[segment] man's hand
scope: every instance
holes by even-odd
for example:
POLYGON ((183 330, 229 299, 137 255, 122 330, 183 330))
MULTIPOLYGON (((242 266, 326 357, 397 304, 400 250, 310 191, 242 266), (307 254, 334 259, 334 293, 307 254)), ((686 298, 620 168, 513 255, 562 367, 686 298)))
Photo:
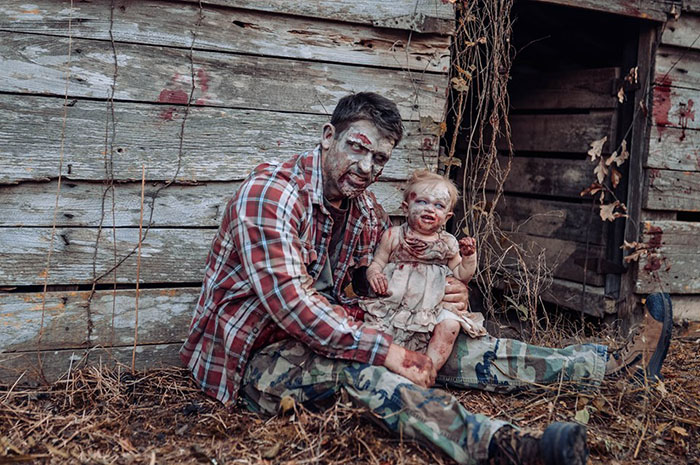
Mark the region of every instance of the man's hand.
POLYGON ((445 294, 442 301, 442 304, 444 308, 457 314, 468 309, 468 290, 466 285, 454 277, 448 276, 446 280, 445 294))
POLYGON ((418 385, 428 388, 434 385, 437 374, 432 361, 428 356, 420 353, 407 350, 395 344, 391 344, 389 351, 385 360, 384 366, 393 372, 403 376, 418 385))
POLYGON ((368 281, 372 290, 378 295, 388 295, 388 281, 386 277, 383 273, 379 272, 373 273, 368 270, 367 277, 368 281))

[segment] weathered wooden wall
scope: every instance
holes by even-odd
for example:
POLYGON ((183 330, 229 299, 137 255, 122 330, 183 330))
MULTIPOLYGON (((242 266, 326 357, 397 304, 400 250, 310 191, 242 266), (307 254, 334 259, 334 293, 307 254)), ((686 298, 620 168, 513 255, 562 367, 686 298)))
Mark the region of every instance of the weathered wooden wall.
POLYGON ((398 102, 408 132, 374 190, 385 208, 398 214, 401 183, 413 169, 436 163, 437 137, 421 130, 421 117, 441 122, 445 105, 450 37, 454 24, 453 6, 439 0, 419 0, 342 2, 210 0, 200 9, 199 2, 170 0, 76 2, 40 0, 31 3, 9 0, 0 5, 0 335, 0 382, 12 382, 25 371, 24 380, 37 379, 40 368, 50 380, 89 358, 94 362, 130 361, 134 338, 136 269, 142 166, 146 170, 145 224, 153 207, 152 221, 141 251, 137 367, 177 362, 176 353, 186 332, 198 293, 205 257, 225 203, 248 172, 260 162, 283 159, 317 144, 322 126, 339 98, 352 91, 376 91, 398 102))
POLYGON ((641 240, 651 247, 651 253, 640 260, 636 268, 637 276, 635 290, 641 294, 662 290, 673 294, 674 302, 678 302, 676 316, 700 322, 700 118, 696 117, 696 109, 700 99, 700 3, 688 2, 678 19, 671 19, 666 23, 655 57, 655 68, 650 120, 649 150, 644 166, 644 184, 641 240))

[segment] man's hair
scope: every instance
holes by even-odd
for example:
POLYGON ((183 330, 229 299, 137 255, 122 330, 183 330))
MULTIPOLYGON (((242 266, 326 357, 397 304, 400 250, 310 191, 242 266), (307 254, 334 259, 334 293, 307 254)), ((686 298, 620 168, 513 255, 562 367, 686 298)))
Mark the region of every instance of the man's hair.
POLYGON ((444 184, 447 188, 450 198, 450 202, 449 211, 451 211, 456 205, 458 197, 458 190, 453 181, 439 174, 431 172, 427 170, 415 170, 407 181, 404 192, 404 201, 408 202, 410 194, 414 189, 416 185, 426 182, 430 182, 434 183, 439 182, 444 184))
POLYGON ((383 136, 394 140, 394 148, 403 137, 403 128, 399 111, 395 103, 379 94, 368 92, 361 92, 344 96, 338 103, 332 115, 330 123, 336 128, 335 138, 354 122, 361 120, 368 120, 375 125, 383 136))

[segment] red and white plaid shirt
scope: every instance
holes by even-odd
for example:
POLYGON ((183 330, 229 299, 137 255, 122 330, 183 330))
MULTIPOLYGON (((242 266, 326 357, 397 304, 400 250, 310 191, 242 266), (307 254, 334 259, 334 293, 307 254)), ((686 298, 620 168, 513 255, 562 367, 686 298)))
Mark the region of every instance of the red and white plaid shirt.
MULTIPOLYGON (((312 287, 330 256, 328 250, 333 222, 323 202, 321 155, 318 148, 280 164, 261 164, 247 178, 229 202, 208 256, 205 278, 188 336, 180 352, 181 357, 205 392, 227 404, 235 402, 251 350, 265 343, 273 329, 277 328, 302 341, 316 352, 329 357, 382 365, 393 338, 352 318, 342 306, 332 305, 312 287)), ((338 261, 333 270, 333 293, 346 305, 354 302, 341 292, 349 282, 353 268, 370 265, 382 232, 391 225, 388 216, 377 203, 373 194, 367 192, 350 202, 347 222, 338 261)))

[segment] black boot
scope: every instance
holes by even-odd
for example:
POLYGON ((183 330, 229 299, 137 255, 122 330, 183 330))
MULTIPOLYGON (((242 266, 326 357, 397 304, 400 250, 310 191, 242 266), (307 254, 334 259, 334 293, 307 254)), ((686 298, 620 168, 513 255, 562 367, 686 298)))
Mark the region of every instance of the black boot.
POLYGON ((518 430, 510 426, 504 426, 497 430, 493 437, 489 446, 488 465, 585 465, 588 455, 588 449, 586 445, 586 431, 584 426, 574 423, 566 423, 556 422, 549 425, 544 431, 518 430))

